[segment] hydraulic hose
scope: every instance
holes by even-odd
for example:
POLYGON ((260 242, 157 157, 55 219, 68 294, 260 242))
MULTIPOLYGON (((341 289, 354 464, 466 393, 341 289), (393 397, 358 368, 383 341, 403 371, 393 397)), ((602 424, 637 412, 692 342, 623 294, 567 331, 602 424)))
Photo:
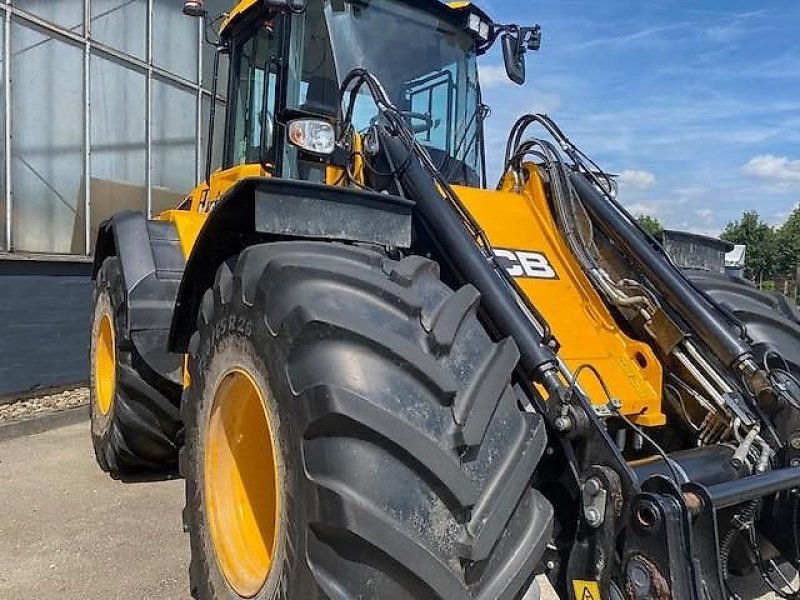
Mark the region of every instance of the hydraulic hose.
POLYGON ((744 361, 751 358, 751 352, 748 346, 734 335, 726 322, 719 318, 715 311, 669 263, 653 251, 648 243, 580 173, 571 173, 570 179, 584 204, 600 229, 632 259, 637 263, 647 277, 657 286, 668 302, 699 335, 721 361, 729 368, 736 368, 744 361))
POLYGON ((728 566, 730 554, 733 548, 733 545, 742 530, 740 527, 750 526, 756 515, 759 505, 759 500, 753 500, 743 506, 740 512, 736 515, 735 520, 739 522, 740 526, 732 522, 730 529, 722 540, 719 547, 720 566, 723 577, 727 581, 729 575, 728 566))
POLYGON ((446 259, 457 272, 480 291, 483 305, 494 324, 503 336, 512 336, 520 349, 522 366, 527 375, 550 373, 554 378, 557 361, 552 349, 546 345, 518 304, 501 277, 481 250, 449 203, 443 200, 434 180, 424 169, 416 156, 409 160, 410 150, 399 140, 385 133, 380 141, 393 163, 408 165, 397 175, 406 193, 416 202, 415 211, 446 259))
POLYGON ((446 181, 442 180, 428 156, 419 147, 398 110, 394 107, 380 82, 366 70, 354 69, 344 80, 340 88, 340 97, 350 96, 343 123, 351 123, 356 99, 360 89, 365 85, 389 126, 378 128, 380 144, 393 167, 392 174, 408 196, 416 202, 415 214, 419 216, 422 227, 431 233, 431 238, 455 272, 474 285, 481 294, 483 307, 499 334, 514 338, 520 350, 520 368, 528 379, 540 381, 550 394, 563 392, 564 387, 558 373, 559 362, 549 327, 545 321, 537 322, 538 313, 535 306, 526 304, 526 299, 519 295, 512 280, 499 271, 484 233, 467 212, 459 216, 457 210, 459 202, 446 181), (452 194, 451 202, 446 201, 442 192, 452 194))

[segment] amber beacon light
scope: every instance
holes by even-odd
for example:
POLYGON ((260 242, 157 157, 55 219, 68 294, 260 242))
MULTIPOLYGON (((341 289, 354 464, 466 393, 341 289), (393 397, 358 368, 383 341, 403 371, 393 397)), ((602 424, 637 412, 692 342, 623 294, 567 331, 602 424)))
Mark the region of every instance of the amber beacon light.
POLYGON ((195 17, 204 15, 204 4, 203 0, 184 0, 183 13, 186 15, 195 17))

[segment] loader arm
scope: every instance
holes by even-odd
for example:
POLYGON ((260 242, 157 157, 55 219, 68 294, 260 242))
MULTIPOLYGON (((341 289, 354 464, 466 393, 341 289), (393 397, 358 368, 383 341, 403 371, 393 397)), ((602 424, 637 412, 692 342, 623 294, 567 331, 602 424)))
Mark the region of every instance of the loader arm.
MULTIPOLYGON (((622 412, 638 424, 645 426, 661 426, 667 421, 661 406, 662 373, 660 363, 650 347, 625 335, 567 248, 549 210, 541 180, 533 175, 522 193, 507 191, 491 191, 454 187, 455 191, 486 234, 498 258, 515 278, 528 298, 547 319, 560 346, 559 355, 574 373, 583 364, 592 364, 622 405, 622 412)), ((600 411, 609 401, 598 379, 586 373, 579 383, 600 411)))

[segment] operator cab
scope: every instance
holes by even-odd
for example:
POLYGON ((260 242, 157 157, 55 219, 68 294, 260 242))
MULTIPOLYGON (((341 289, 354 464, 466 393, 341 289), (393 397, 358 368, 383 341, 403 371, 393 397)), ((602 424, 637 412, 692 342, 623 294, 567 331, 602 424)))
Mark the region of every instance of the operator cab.
POLYGON ((344 81, 355 68, 368 71, 378 78, 391 102, 403 114, 417 141, 425 148, 441 174, 451 183, 479 187, 485 184, 483 122, 489 111, 482 103, 476 58, 488 49, 501 33, 514 40, 512 55, 518 60, 524 51, 519 43, 531 30, 492 24, 483 12, 464 1, 448 5, 432 0, 245 0, 234 9, 223 23, 219 51, 231 54, 223 170, 242 165, 261 165, 265 172, 275 176, 331 184, 354 180, 347 175, 356 164, 376 172, 360 143, 381 115, 371 94, 362 89, 354 99, 350 124, 358 142, 330 152, 298 147, 296 138, 322 136, 328 144, 341 137, 342 110, 339 92, 344 81), (300 130, 297 135, 289 136, 289 122, 301 118, 323 123, 312 130, 300 130), (346 176, 331 180, 331 165, 346 176))
MULTIPOLYGON (((476 40, 470 33, 441 15, 425 11, 394 0, 377 0, 369 3, 359 2, 325 2, 308 11, 311 16, 321 8, 328 28, 339 82, 354 69, 363 68, 377 75, 392 102, 405 113, 418 141, 427 149, 434 162, 451 182, 476 186, 480 185, 481 106, 478 80, 476 40)), ((353 119, 356 130, 364 132, 378 116, 372 97, 365 94, 357 98, 353 119)))
MULTIPOLYGON (((262 162, 283 177, 325 182, 325 161, 286 143, 286 127, 271 124, 285 114, 302 114, 337 121, 340 113, 339 88, 344 78, 355 68, 365 68, 379 77, 393 103, 406 114, 417 138, 451 182, 479 186, 481 169, 481 107, 478 81, 476 40, 469 32, 442 17, 442 11, 423 10, 397 0, 330 0, 310 3, 302 14, 272 12, 262 7, 225 30, 230 37, 232 71, 228 125, 230 129, 223 167, 262 162)), ((364 92, 356 100, 353 124, 357 132, 364 134, 379 115, 372 98, 364 92)))

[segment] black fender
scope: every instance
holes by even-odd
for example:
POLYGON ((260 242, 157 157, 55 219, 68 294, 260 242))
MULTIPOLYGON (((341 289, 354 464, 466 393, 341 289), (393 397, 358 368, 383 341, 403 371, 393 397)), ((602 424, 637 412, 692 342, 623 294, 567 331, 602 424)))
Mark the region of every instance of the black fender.
POLYGON ((250 245, 267 242, 304 239, 367 243, 389 248, 410 248, 411 240, 413 202, 399 197, 358 190, 283 179, 254 177, 241 180, 218 201, 199 234, 186 266, 177 296, 169 337, 169 350, 178 353, 186 353, 191 336, 196 329, 196 320, 203 294, 213 285, 218 266, 250 245))
POLYGON ((120 262, 125 288, 125 309, 120 317, 123 329, 148 367, 167 380, 177 385, 182 385, 183 356, 168 352, 167 345, 174 307, 185 265, 177 231, 171 222, 148 220, 142 212, 124 210, 102 223, 99 229, 94 258, 93 280, 105 259, 110 256, 117 256, 120 262))

